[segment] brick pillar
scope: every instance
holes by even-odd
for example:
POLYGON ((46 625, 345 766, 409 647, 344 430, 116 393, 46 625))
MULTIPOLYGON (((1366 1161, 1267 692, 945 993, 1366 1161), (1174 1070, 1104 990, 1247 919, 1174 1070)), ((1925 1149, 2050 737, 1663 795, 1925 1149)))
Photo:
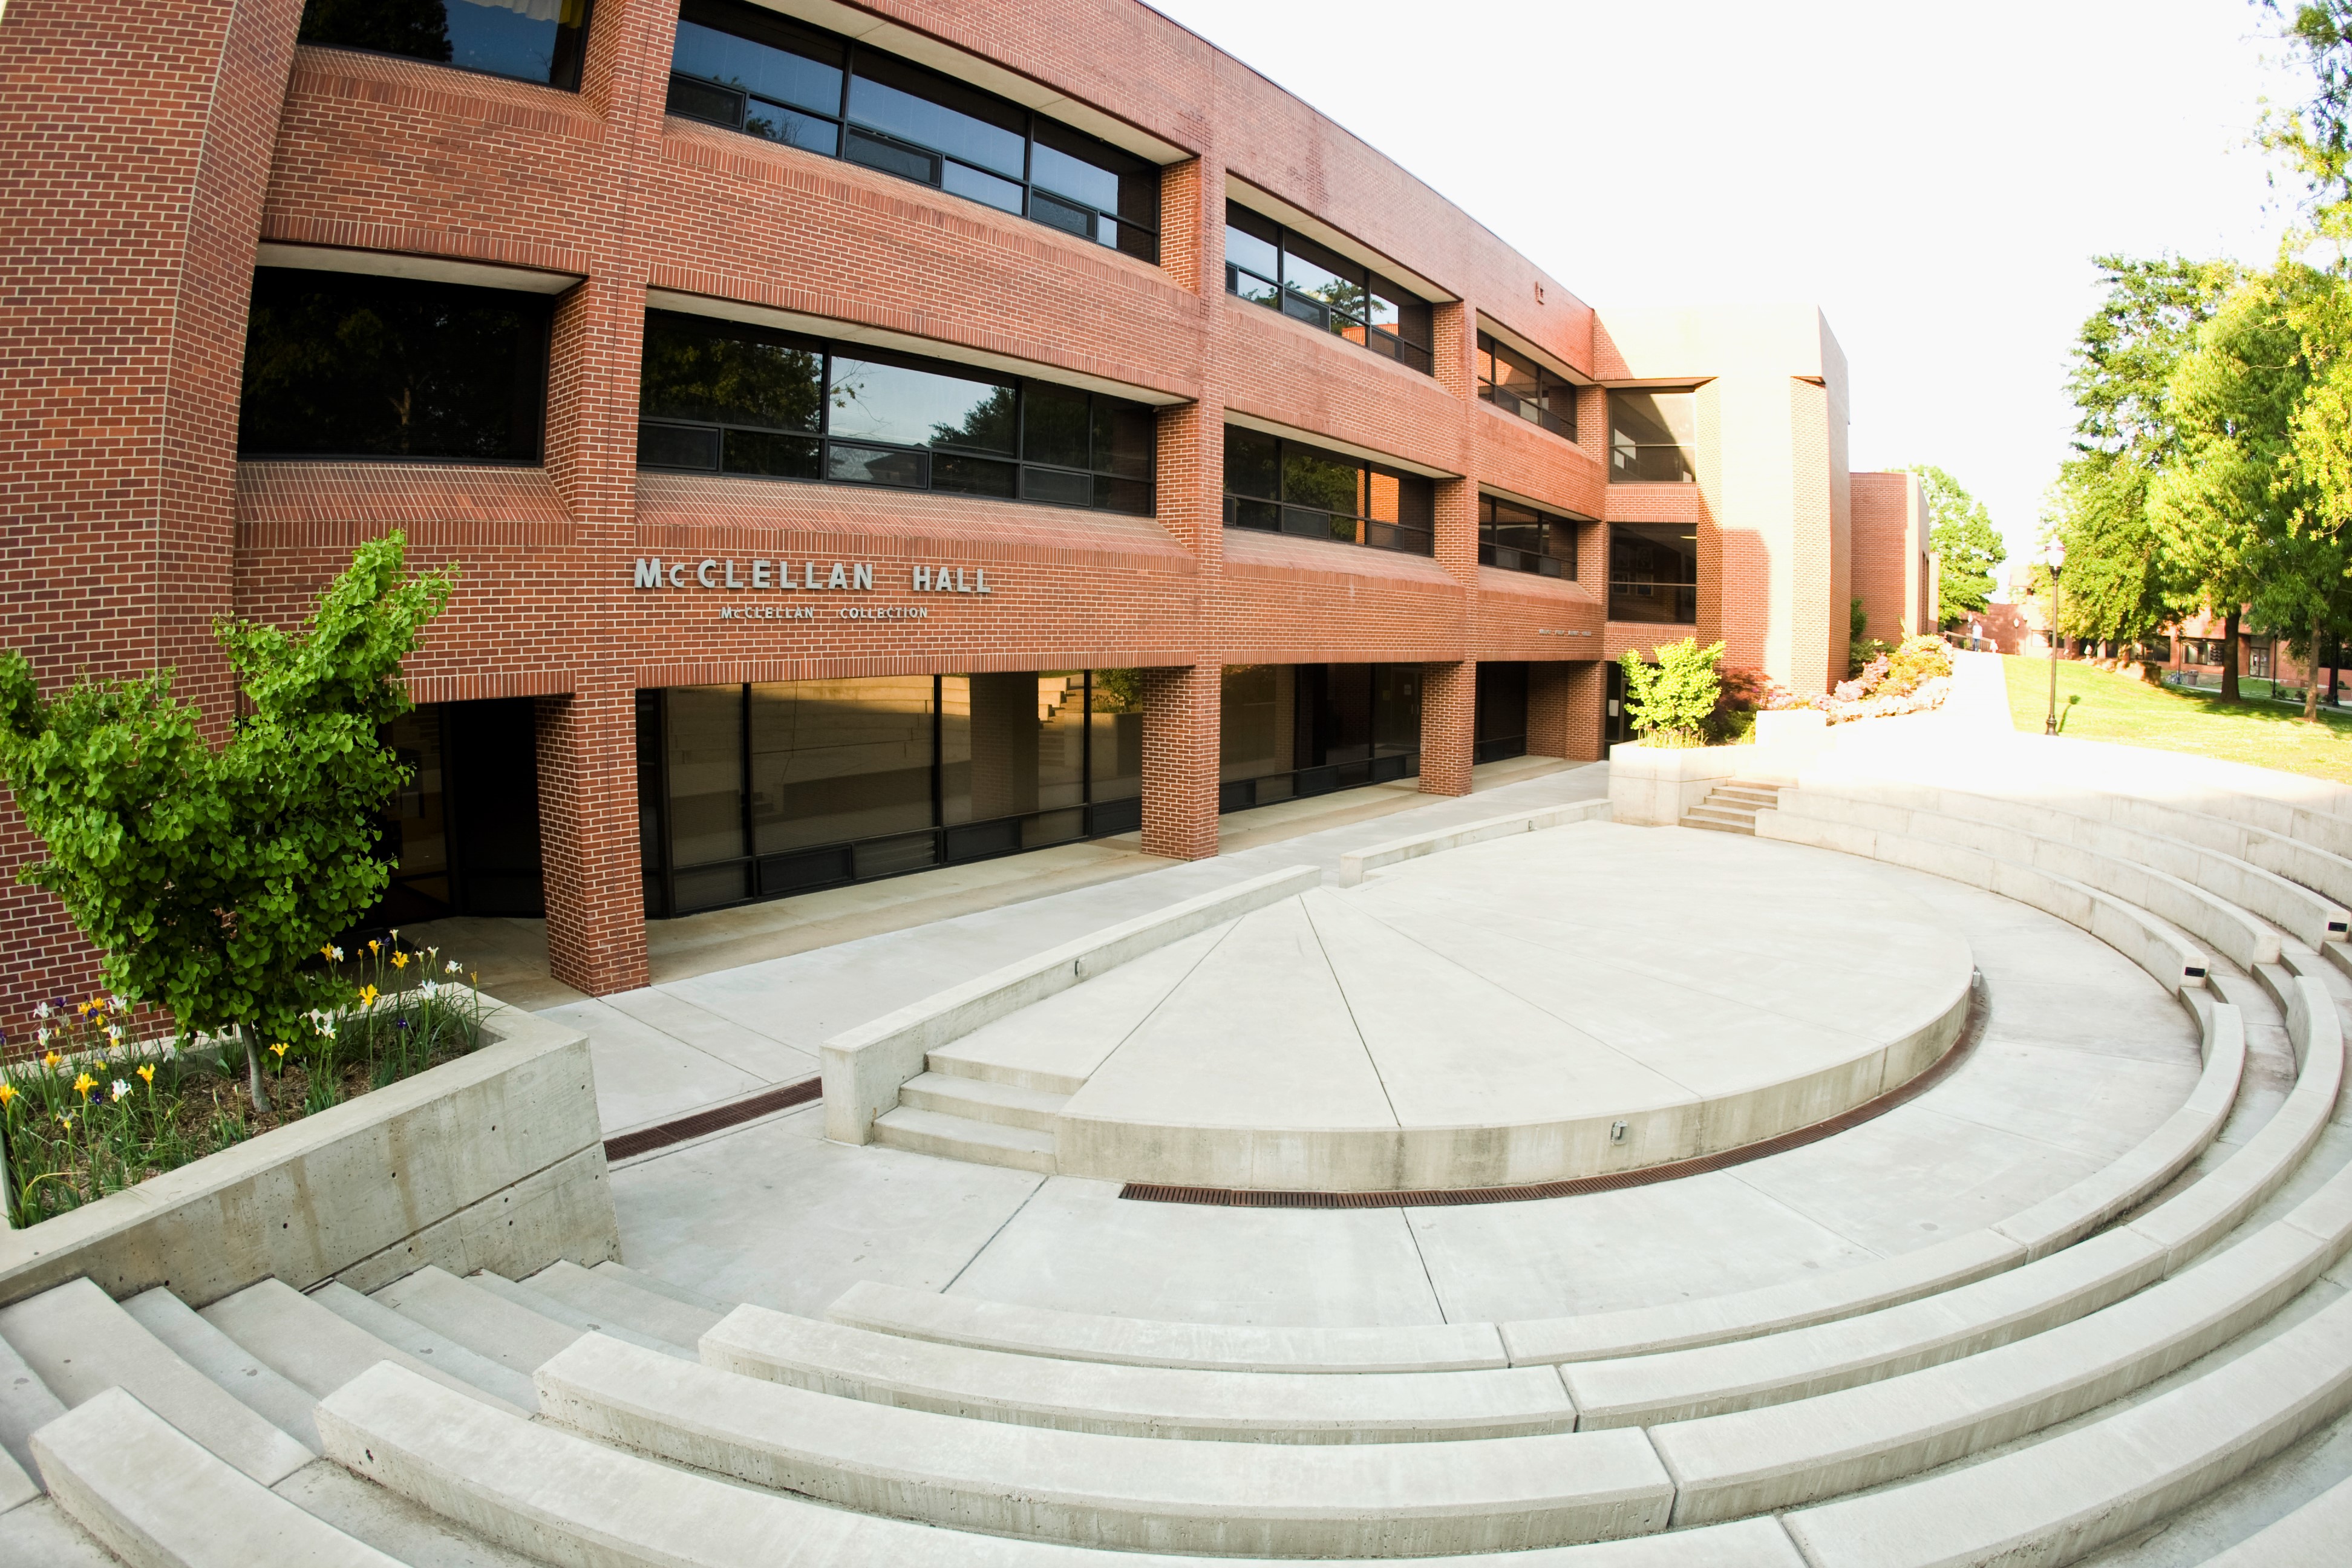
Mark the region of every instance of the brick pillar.
POLYGON ((1554 758, 1570 757, 1570 665, 1565 661, 1533 661, 1528 665, 1527 749, 1529 755, 1554 758))
POLYGON ((1221 715, 1222 666, 1207 665, 1147 668, 1140 672, 1143 712, 1142 799, 1142 848, 1148 853, 1182 859, 1211 858, 1218 853, 1217 807, 1221 715))
POLYGON ((554 978, 591 994, 604 994, 649 984, 638 837, 634 689, 609 688, 536 700, 538 783, 550 968, 554 978))
POLYGON ((1570 760, 1597 761, 1606 756, 1603 739, 1605 721, 1606 666, 1601 660, 1574 661, 1567 665, 1565 731, 1566 748, 1558 754, 1570 760))
POLYGON ((1475 659, 1465 659, 1455 662, 1422 665, 1421 756, 1419 787, 1422 793, 1455 796, 1470 794, 1475 712, 1475 659))

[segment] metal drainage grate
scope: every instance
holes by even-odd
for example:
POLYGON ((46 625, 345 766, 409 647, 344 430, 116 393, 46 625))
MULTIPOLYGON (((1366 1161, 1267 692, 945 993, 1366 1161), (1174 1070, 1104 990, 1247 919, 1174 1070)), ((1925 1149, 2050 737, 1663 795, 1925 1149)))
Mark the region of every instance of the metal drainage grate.
POLYGON ((604 1146, 608 1162, 625 1159, 740 1124, 821 1098, 821 1078, 813 1078, 756 1093, 738 1100, 607 1140, 604 1146))
POLYGON ((1980 1042, 1989 1009, 1989 993, 1979 971, 1973 976, 1968 1010, 1958 1038, 1937 1063, 1895 1089, 1823 1121, 1717 1153, 1634 1170, 1517 1186, 1402 1191, 1328 1192, 1211 1188, 1126 1183, 1119 1196, 1139 1201, 1237 1207, 1335 1210, 1494 1204, 1588 1194, 1625 1189, 1720 1170, 1797 1148, 1851 1129, 1896 1108, 1943 1081, 1980 1042))

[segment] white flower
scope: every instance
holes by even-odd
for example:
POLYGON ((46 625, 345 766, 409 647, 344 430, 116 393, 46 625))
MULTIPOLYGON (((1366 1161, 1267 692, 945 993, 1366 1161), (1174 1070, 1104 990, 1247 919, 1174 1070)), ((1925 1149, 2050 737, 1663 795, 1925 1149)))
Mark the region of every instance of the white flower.
POLYGON ((48 1001, 44 1000, 37 1003, 34 1012, 37 1017, 45 1019, 51 1015, 51 1007, 48 1001))
POLYGON ((437 995, 438 984, 435 981, 426 978, 418 988, 421 995, 428 1001, 437 995))
POLYGON ((122 1037, 122 1032, 121 1026, 117 1025, 109 1025, 106 1031, 111 1042, 119 1045, 122 1037))
POLYGON ((388 934, 390 942, 396 943, 399 938, 399 933, 396 928, 390 931, 388 934))
POLYGON ((333 960, 341 963, 344 958, 344 951, 338 944, 331 948, 333 960))
POLYGON ((131 999, 116 994, 110 998, 114 1011, 122 1012, 130 1010, 132 1005, 131 999))
POLYGON ((110 1092, 110 1099, 118 1102, 131 1092, 131 1087, 127 1081, 118 1079, 111 1082, 110 1092))
POLYGON ((45 1025, 37 1031, 38 1043, 44 1046, 47 1044, 50 1038, 50 1031, 45 1025))
POLYGON ((461 966, 457 961, 450 960, 445 963, 445 973, 455 974, 460 972, 461 966))

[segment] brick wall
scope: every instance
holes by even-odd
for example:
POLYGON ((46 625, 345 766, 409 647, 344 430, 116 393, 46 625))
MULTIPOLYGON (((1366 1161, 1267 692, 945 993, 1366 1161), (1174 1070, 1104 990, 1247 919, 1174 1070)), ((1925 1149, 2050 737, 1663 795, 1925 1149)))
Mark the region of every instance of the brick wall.
MULTIPOLYGON (((677 0, 599 0, 577 95, 407 60, 294 45, 300 0, 12 0, 0 28, 0 528, 13 589, 0 616, 50 683, 172 663, 218 725, 228 696, 206 629, 219 613, 290 620, 363 538, 404 527, 418 563, 462 567, 458 594, 410 666, 420 699, 536 698, 551 952, 558 975, 594 992, 644 982, 630 694, 642 686, 868 674, 1146 667, 1145 844, 1185 858, 1214 852, 1218 669, 1226 663, 1412 662, 1461 673, 1431 680, 1428 787, 1467 785, 1470 674, 1480 658, 1570 667, 1538 682, 1565 755, 1598 751, 1599 665, 1648 633, 1605 623, 1605 531, 1588 528, 1575 581, 1538 579, 1475 565, 1475 499, 1483 483, 1578 516, 1696 521, 1707 570, 1697 630, 1757 663, 1809 641, 1823 663, 1821 592, 1837 575, 1843 383, 1757 489, 1745 436, 1727 458, 1721 394, 1703 395, 1699 486, 1609 486, 1603 395, 1589 389, 1570 443, 1477 401, 1469 358, 1479 320, 1495 321, 1584 375, 1641 378, 1580 299, 1427 187, 1260 76, 1132 0, 871 0, 873 16, 1000 64, 1181 149, 1162 178, 1163 264, 1156 267, 887 175, 662 115, 677 0), (869 327, 1126 384, 1162 399, 1157 519, 809 485, 635 472, 636 365, 646 289, 869 327), (236 392, 255 246, 265 240, 542 268, 583 279, 556 308, 543 468, 235 461, 236 392), (1435 283, 1438 374, 1425 376, 1223 292, 1223 206, 1229 175, 1317 216, 1370 255, 1435 283), (1222 436, 1229 412, 1381 453, 1441 473, 1434 560, 1221 529, 1222 436), (870 561, 879 602, 907 603, 916 565, 985 568, 989 595, 932 596, 922 620, 755 619, 718 614, 751 592, 634 589, 634 561, 870 561)), ((46 900, 11 884, 0 895, 0 1020, 30 995, 86 983, 90 959, 46 900)), ((1673 374, 1786 386, 1785 331, 1766 353, 1700 334, 1673 374)), ((0 875, 32 849, 14 821, 0 822, 0 875)))

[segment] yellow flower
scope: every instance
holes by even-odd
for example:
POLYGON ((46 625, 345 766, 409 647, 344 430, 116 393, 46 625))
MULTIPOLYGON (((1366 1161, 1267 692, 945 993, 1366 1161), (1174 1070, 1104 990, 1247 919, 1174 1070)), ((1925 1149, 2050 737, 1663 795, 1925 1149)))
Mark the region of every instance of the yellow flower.
POLYGON ((137 1069, 137 1075, 152 1089, 155 1069, 152 1064, 141 1065, 137 1069))
POLYGON ((269 1048, 282 1060, 290 1047, 286 1043, 280 1042, 272 1045, 269 1048))
POLYGON ((72 1125, 73 1118, 70 1113, 60 1113, 57 1118, 60 1124, 61 1128, 69 1131, 72 1125))
POLYGON ((335 949, 331 945, 322 945, 320 951, 323 959, 332 962, 335 955, 335 949))
POLYGON ((408 953, 402 952, 395 952, 392 956, 390 962, 396 970, 404 970, 409 961, 408 953))
POLYGON ((75 1092, 79 1094, 86 1094, 97 1086, 97 1080, 85 1072, 78 1076, 72 1086, 75 1092))
POLYGON ((372 939, 368 944, 371 953, 381 952, 381 942, 372 939))
POLYGON ((42 1059, 44 1067, 52 1069, 57 1067, 61 1059, 58 1052, 51 1050, 45 1055, 42 1059))
POLYGON ((370 1006, 379 994, 377 989, 372 984, 362 987, 359 993, 359 997, 362 1006, 370 1006))
POLYGON ((0 1081, 0 1110, 5 1110, 19 1093, 11 1084, 0 1081))

